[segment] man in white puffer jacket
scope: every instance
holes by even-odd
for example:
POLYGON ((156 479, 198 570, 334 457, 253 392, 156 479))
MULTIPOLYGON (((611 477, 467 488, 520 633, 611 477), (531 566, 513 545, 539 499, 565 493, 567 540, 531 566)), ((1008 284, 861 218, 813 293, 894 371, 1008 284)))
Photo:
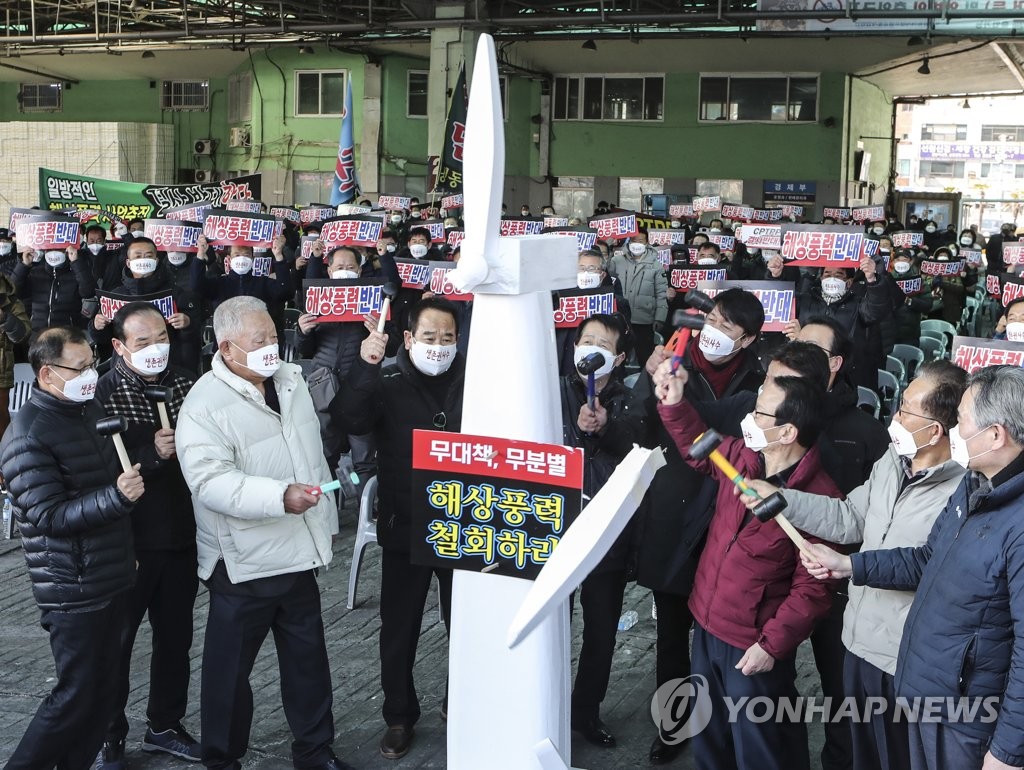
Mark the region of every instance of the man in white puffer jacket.
POLYGON ((254 706, 249 678, 258 651, 269 631, 273 631, 278 654, 284 711, 293 733, 292 760, 299 770, 342 770, 349 767, 334 756, 331 747, 334 738, 332 687, 316 575, 332 560, 331 538, 339 529, 334 499, 315 489, 332 478, 323 456, 318 420, 299 367, 279 362, 276 328, 262 300, 241 295, 221 303, 213 318, 218 349, 210 371, 197 382, 181 408, 176 434, 181 467, 193 497, 197 526, 199 576, 210 590, 210 607, 205 639, 201 687, 202 761, 207 768, 238 769, 246 751, 254 706))

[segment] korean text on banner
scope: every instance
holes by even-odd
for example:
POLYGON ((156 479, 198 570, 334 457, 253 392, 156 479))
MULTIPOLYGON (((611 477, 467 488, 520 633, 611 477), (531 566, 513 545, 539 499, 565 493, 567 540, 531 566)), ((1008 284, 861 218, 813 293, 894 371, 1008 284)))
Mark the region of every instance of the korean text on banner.
POLYGON ((733 288, 738 288, 751 292, 761 301, 766 316, 761 331, 770 332, 783 331, 788 323, 795 319, 794 283, 777 281, 725 281, 717 283, 698 282, 697 289, 712 298, 721 292, 733 288))
POLYGON ((305 311, 318 317, 319 323, 342 322, 352 322, 363 323, 364 317, 369 314, 379 314, 383 304, 383 279, 359 279, 355 280, 307 280, 303 282, 303 291, 305 299, 305 311))

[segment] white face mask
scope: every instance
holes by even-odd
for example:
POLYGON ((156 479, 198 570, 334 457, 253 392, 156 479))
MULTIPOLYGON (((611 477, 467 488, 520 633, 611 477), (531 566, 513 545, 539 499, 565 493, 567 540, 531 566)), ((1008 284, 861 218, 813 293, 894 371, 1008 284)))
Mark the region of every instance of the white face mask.
POLYGON ((150 258, 136 258, 138 259, 129 260, 128 265, 131 272, 138 275, 149 275, 156 271, 157 265, 157 260, 150 258))
POLYGON ((901 424, 893 420, 888 428, 891 441, 898 454, 903 457, 914 457, 919 449, 914 438, 916 433, 929 429, 935 423, 931 423, 915 431, 910 431, 901 424))
POLYGON ((133 237, 138 238, 144 237, 145 233, 144 230, 134 230, 130 232, 132 233, 133 237))
POLYGON ((394 214, 390 216, 390 220, 392 224, 400 224, 402 221, 402 216, 398 214, 394 214))
POLYGON ((725 358, 734 352, 736 348, 736 341, 712 325, 705 325, 701 331, 698 345, 707 360, 711 362, 716 362, 725 358))
POLYGON ((600 354, 603 358, 604 362, 600 368, 594 372, 595 378, 601 378, 611 373, 614 368, 615 357, 610 353, 602 348, 592 345, 576 345, 574 352, 574 365, 578 366, 580 362, 590 355, 596 353, 600 354))
POLYGON ((821 279, 821 289, 824 296, 837 298, 842 296, 846 291, 846 283, 844 279, 833 277, 829 277, 821 279))
POLYGON ((525 209, 521 209, 521 216, 525 217, 530 215, 529 214, 529 210, 525 209))
POLYGON ((894 263, 894 269, 897 273, 902 274, 909 272, 911 268, 911 263, 903 261, 899 261, 894 263))
POLYGON ((13 246, 11 242, 2 242, 0 245, 0 255, 5 256, 9 255, 12 251, 13 246))
POLYGON ((450 367, 456 355, 456 345, 430 345, 413 339, 409 353, 410 359, 417 370, 428 376, 435 376, 445 373, 450 367))
POLYGON ((1011 322, 1006 325, 1006 334, 1007 340, 1017 342, 1024 342, 1024 322, 1011 322))
POLYGON ((55 375, 64 382, 62 393, 68 400, 78 403, 87 402, 95 396, 98 373, 93 367, 80 373, 76 377, 66 380, 54 371, 55 375))
POLYGON ((635 256, 640 256, 644 254, 646 250, 646 245, 641 243, 631 242, 628 246, 629 253, 635 256))
POLYGON ((681 227, 681 223, 677 220, 673 220, 670 224, 671 228, 678 229, 681 227))
POLYGON ((161 373, 168 367, 170 345, 166 343, 156 343, 129 353, 130 363, 134 369, 144 375, 153 375, 161 373))
POLYGON ((875 235, 882 235, 884 232, 884 228, 880 227, 876 227, 872 229, 872 231, 875 235))
POLYGON ((252 269, 253 259, 247 256, 242 255, 240 256, 231 257, 230 264, 231 270, 237 274, 242 275, 250 273, 252 269))
POLYGON ((960 244, 964 246, 969 246, 973 244, 973 239, 969 237, 963 237, 959 239, 960 244))
POLYGON ((590 289, 599 287, 603 281, 600 273, 582 272, 577 273, 577 285, 579 289, 590 289))
POLYGON ((33 254, 32 259, 33 263, 37 263, 43 261, 44 252, 36 250, 33 254))
POLYGON ((385 250, 389 253, 394 253, 397 249, 396 244, 392 243, 388 243, 390 244, 387 244, 385 250))
POLYGON ((186 252, 167 252, 168 261, 175 266, 181 266, 186 262, 188 255, 186 252))
POLYGON ((717 264, 718 260, 713 257, 703 257, 698 259, 698 265, 703 266, 712 266, 717 264))
POLYGON ((949 433, 950 446, 952 459, 967 470, 971 461, 992 451, 992 449, 987 450, 976 455, 970 455, 967 442, 980 435, 993 426, 989 426, 981 429, 971 436, 965 438, 960 435, 959 426, 954 426, 949 433))
POLYGON ((87 245, 87 248, 90 253, 95 256, 99 255, 105 248, 105 244, 99 244, 93 243, 87 245))
POLYGON ((345 269, 340 270, 336 270, 331 273, 331 278, 337 280, 351 280, 356 279, 360 276, 357 272, 345 269))
POLYGON ((933 233, 936 231, 936 227, 931 225, 929 225, 925 227, 925 231, 928 233, 933 233))
POLYGON ((233 342, 231 344, 246 354, 246 363, 235 360, 235 362, 256 374, 265 378, 271 377, 280 367, 279 348, 277 343, 270 344, 253 351, 245 351, 233 342))
POLYGON ((57 267, 65 263, 67 257, 65 252, 56 250, 45 251, 45 260, 48 265, 52 267, 57 267))
POLYGON ((765 431, 756 424, 754 413, 748 413, 743 419, 740 424, 742 434, 745 446, 752 451, 761 451, 771 444, 778 442, 768 441, 765 431))
POLYGON ((409 250, 412 257, 420 259, 427 255, 428 247, 422 244, 413 244, 409 246, 409 250))

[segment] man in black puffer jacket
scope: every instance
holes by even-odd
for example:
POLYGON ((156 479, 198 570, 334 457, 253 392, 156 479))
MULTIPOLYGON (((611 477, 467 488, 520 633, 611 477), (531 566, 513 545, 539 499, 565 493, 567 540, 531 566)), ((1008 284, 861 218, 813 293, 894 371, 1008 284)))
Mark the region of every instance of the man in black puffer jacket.
POLYGON ((10 770, 59 767, 81 769, 90 767, 101 745, 113 711, 122 635, 126 620, 127 597, 136 576, 129 512, 144 491, 138 464, 128 473, 121 472, 113 442, 96 433, 96 421, 104 417, 103 409, 92 400, 97 378, 93 354, 83 331, 62 326, 44 331, 31 347, 29 357, 37 380, 30 401, 17 413, 0 446, 0 468, 12 494, 35 600, 41 611, 41 626, 48 632, 59 681, 45 698, 6 767, 10 770))
MULTIPOLYGON (((589 408, 586 377, 576 373, 560 378, 563 444, 584 449, 584 501, 594 497, 644 433, 644 405, 624 384, 616 371, 629 354, 626 322, 617 315, 596 314, 585 321, 577 328, 574 359, 577 363, 590 354, 598 353, 605 359, 595 378, 596 401, 593 409, 589 408)), ((572 695, 572 727, 592 744, 611 748, 617 741, 601 722, 599 710, 607 691, 618 623, 629 573, 631 526, 627 526, 602 560, 583 581, 580 596, 583 618, 583 640, 572 695)))
POLYGON ((23 252, 20 261, 13 267, 12 280, 19 296, 29 308, 33 341, 44 329, 55 326, 84 326, 85 320, 82 315, 82 301, 95 295, 96 284, 88 254, 82 254, 74 247, 70 247, 65 251, 47 251, 44 258, 34 263, 34 250, 28 249, 23 252))
POLYGON ((413 434, 414 429, 460 431, 461 424, 465 362, 455 349, 458 333, 456 308, 448 301, 429 297, 409 309, 409 329, 404 332, 404 344, 399 348, 397 364, 380 371, 388 335, 373 330, 362 343, 359 355, 329 409, 338 431, 347 434, 374 433, 378 450, 378 541, 381 547, 380 644, 383 715, 388 726, 379 746, 383 757, 396 760, 408 753, 420 708, 413 681, 413 671, 425 600, 434 574, 439 578, 440 604, 447 629, 450 619, 452 570, 410 563, 411 530, 410 525, 413 434))
POLYGON ((1024 369, 1011 366, 990 366, 972 373, 958 410, 959 423, 949 433, 952 458, 969 470, 935 522, 924 546, 860 552, 846 557, 818 544, 811 546, 814 559, 802 557, 809 572, 817 578, 850 577, 855 585, 916 592, 904 627, 896 668, 895 691, 898 697, 927 710, 927 717, 909 722, 911 770, 1020 768, 1024 763, 1024 673, 1020 664, 1024 651, 1024 369))

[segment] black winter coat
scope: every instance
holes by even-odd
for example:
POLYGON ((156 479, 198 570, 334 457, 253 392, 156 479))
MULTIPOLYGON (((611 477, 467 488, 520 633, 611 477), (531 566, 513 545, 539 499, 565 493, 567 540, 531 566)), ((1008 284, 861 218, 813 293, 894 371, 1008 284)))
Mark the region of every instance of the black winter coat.
POLYGON ((19 296, 26 304, 30 304, 30 318, 32 329, 32 341, 43 330, 52 326, 70 326, 82 328, 86 322, 82 315, 82 300, 95 296, 96 285, 88 253, 79 256, 75 262, 66 261, 56 268, 51 268, 43 260, 28 267, 20 259, 14 268, 12 279, 19 296))
POLYGON ((17 412, 0 445, 0 467, 12 495, 35 599, 40 608, 63 610, 94 607, 134 585, 135 569, 130 513, 133 505, 115 488, 121 470, 112 440, 96 434, 95 422, 105 416, 101 406, 95 400, 82 404, 66 401, 34 387, 30 401, 17 412))
MULTIPOLYGON (((691 468, 680 455, 675 443, 657 416, 656 402, 650 377, 643 371, 636 386, 646 401, 646 412, 649 417, 647 446, 661 446, 665 454, 666 466, 658 470, 638 512, 641 530, 637 538, 637 583, 654 590, 685 596, 690 592, 718 489, 717 482, 691 468)), ((752 346, 744 352, 744 361, 722 395, 723 399, 742 391, 756 392, 764 380, 764 373, 752 346)), ((708 383, 692 364, 688 355, 683 365, 689 376, 685 394, 690 403, 710 402, 718 399, 708 383)), ((721 432, 730 433, 737 430, 742 414, 730 415, 730 425, 710 425, 721 432)))
MULTIPOLYGON (((155 403, 148 402, 149 411, 126 411, 113 407, 110 402, 112 393, 119 388, 125 388, 136 395, 139 402, 145 403, 144 390, 147 385, 171 385, 175 382, 174 371, 169 368, 150 383, 118 363, 101 377, 97 385, 96 400, 104 406, 108 414, 123 414, 128 421, 128 430, 121 435, 131 461, 140 464, 146 492, 135 504, 131 517, 135 548, 139 551, 194 551, 196 547, 196 525, 190 491, 183 477, 177 456, 164 460, 158 456, 154 443, 154 433, 162 427, 155 403)), ((167 406, 172 427, 176 424, 177 410, 172 404, 167 406)), ((192 373, 178 371, 177 376, 185 378, 191 388, 194 378, 192 373)), ((185 392, 175 392, 176 403, 184 398, 185 392)))
POLYGON ((402 552, 410 551, 411 534, 410 527, 412 456, 412 433, 414 429, 440 430, 443 416, 443 430, 459 433, 461 426, 465 360, 458 354, 447 372, 430 379, 415 369, 404 346, 398 349, 397 363, 385 368, 367 363, 360 358, 355 361, 329 408, 333 430, 340 435, 361 435, 374 432, 378 454, 378 541, 382 547, 402 552), (443 399, 433 394, 443 390, 443 399))
POLYGON ((930 276, 921 276, 915 269, 904 274, 894 276, 894 284, 896 288, 894 298, 898 303, 894 312, 895 330, 895 340, 897 344, 906 344, 919 347, 921 315, 931 311, 933 304, 933 298, 931 293, 932 285, 930 276), (922 289, 920 293, 906 296, 895 282, 899 280, 909 280, 922 277, 922 289))
POLYGON ((1011 766, 1024 765, 1024 672, 1020 664, 1024 649, 1024 464, 1019 456, 1008 480, 991 489, 976 473, 967 473, 936 520, 924 546, 862 552, 853 556, 853 584, 917 592, 903 629, 895 681, 895 695, 911 699, 931 697, 940 702, 940 715, 944 722, 962 698, 975 705, 983 718, 990 707, 981 700, 992 698, 999 719, 962 718, 951 728, 986 742, 995 758, 1011 766))
POLYGON ((296 328, 300 357, 313 359, 313 370, 322 367, 330 368, 341 380, 346 377, 355 361, 359 359, 361 342, 367 337, 368 332, 362 323, 323 323, 312 328, 308 334, 303 334, 300 328, 296 328))
MULTIPOLYGON (((624 385, 620 379, 613 376, 597 396, 598 401, 608 414, 608 421, 603 432, 593 435, 584 433, 577 424, 581 408, 587 401, 586 384, 578 374, 560 378, 560 393, 563 424, 563 443, 567 446, 582 448, 584 452, 583 506, 603 487, 618 465, 631 450, 634 444, 642 442, 646 427, 643 401, 624 385)), ((592 573, 629 569, 630 544, 636 520, 630 522, 592 573)))

